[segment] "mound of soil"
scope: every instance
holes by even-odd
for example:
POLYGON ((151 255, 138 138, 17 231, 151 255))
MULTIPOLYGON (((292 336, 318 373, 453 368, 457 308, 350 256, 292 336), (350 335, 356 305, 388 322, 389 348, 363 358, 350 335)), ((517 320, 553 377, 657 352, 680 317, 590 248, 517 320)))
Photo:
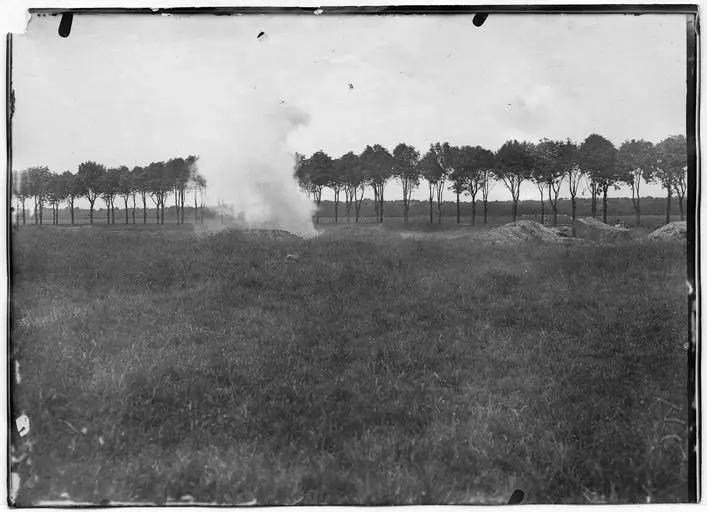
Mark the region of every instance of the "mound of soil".
POLYGON ((537 222, 525 220, 521 220, 502 225, 487 232, 482 235, 483 239, 497 243, 515 243, 532 241, 555 242, 560 241, 560 237, 556 233, 537 222))
POLYGON ((651 240, 686 240, 687 236, 687 221, 677 221, 665 225, 646 235, 646 239, 651 240))
POLYGON ((573 235, 572 227, 570 226, 556 226, 558 227, 554 227, 548 228, 560 237, 567 238, 572 237, 573 235))
POLYGON ((574 226, 575 237, 598 242, 616 242, 632 239, 631 233, 628 229, 611 226, 591 217, 576 219, 574 226))

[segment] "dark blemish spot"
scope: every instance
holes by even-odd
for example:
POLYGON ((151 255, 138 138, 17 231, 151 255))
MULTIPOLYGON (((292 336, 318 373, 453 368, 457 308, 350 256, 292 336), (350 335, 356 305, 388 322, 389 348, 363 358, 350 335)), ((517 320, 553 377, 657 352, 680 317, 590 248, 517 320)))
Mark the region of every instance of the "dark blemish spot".
POLYGON ((101 499, 98 503, 98 505, 102 507, 106 507, 109 506, 110 502, 107 498, 103 498, 105 499, 101 499))
POLYGON ((262 31, 257 35, 257 38, 259 38, 264 35, 266 34, 264 33, 266 32, 262 31))
POLYGON ((482 26, 488 16, 488 13, 477 13, 476 15, 475 13, 473 20, 473 24, 477 27, 478 27, 482 26))
POLYGON ((61 37, 68 37, 70 33, 73 17, 73 13, 63 13, 62 16, 59 27, 58 32, 61 37))
POLYGON ((507 503, 509 505, 513 505, 520 504, 524 498, 524 493, 521 489, 517 489, 513 491, 513 492, 507 503))
POLYGON ((350 90, 353 90, 354 88, 353 84, 349 83, 348 86, 350 90))

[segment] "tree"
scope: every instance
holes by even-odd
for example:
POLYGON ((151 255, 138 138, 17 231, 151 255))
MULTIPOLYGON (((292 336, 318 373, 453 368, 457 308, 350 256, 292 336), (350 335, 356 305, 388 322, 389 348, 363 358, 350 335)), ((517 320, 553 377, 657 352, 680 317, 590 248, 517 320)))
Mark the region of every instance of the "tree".
POLYGON ((350 221, 351 209, 352 204, 355 208, 355 219, 357 223, 359 218, 360 205, 363 198, 363 190, 361 190, 361 198, 358 197, 358 191, 361 185, 365 186, 359 162, 358 156, 352 152, 348 152, 339 159, 340 168, 337 172, 341 172, 341 177, 345 199, 345 208, 348 222, 350 221))
POLYGON ((368 145, 360 156, 360 161, 365 173, 367 179, 373 188, 376 213, 376 221, 382 223, 384 216, 384 188, 386 183, 392 175, 393 157, 384 147, 377 144, 372 147, 368 145))
MULTIPOLYGON (((466 183, 466 192, 471 196, 472 202, 472 224, 475 224, 476 216, 476 199, 480 190, 484 199, 484 222, 486 222, 486 213, 489 185, 490 174, 494 164, 493 159, 493 153, 479 146, 472 147, 468 146, 464 146, 459 149, 457 165, 461 170, 466 183)), ((459 219, 459 210, 456 215, 459 219)), ((455 180, 454 175, 451 179, 455 180)))
POLYGON ((515 140, 511 140, 504 143, 499 149, 496 154, 495 160, 496 164, 495 174, 501 180, 511 193, 513 202, 512 209, 513 220, 515 221, 517 217, 518 204, 520 188, 522 182, 530 178, 532 163, 528 143, 515 140))
POLYGON ((540 193, 541 217, 541 224, 545 224, 545 206, 544 191, 547 186, 546 171, 546 163, 536 144, 529 144, 528 148, 530 156, 531 165, 530 174, 530 179, 534 182, 540 193))
MULTIPOLYGON (((15 187, 16 193, 21 205, 22 212, 22 223, 26 225, 26 199, 32 196, 31 195, 28 186, 27 169, 18 173, 16 171, 14 174, 16 178, 15 183, 15 187)), ((19 222, 19 211, 18 213, 18 224, 19 222)))
POLYGON ((70 211, 71 224, 73 225, 75 222, 74 206, 76 198, 81 197, 83 194, 80 181, 77 175, 72 174, 70 171, 65 171, 61 176, 62 181, 63 179, 66 194, 65 199, 69 207, 70 211))
POLYGON ((184 221, 186 197, 186 193, 190 183, 193 183, 193 176, 198 172, 197 168, 197 164, 199 157, 198 155, 190 155, 184 160, 185 168, 182 175, 180 175, 180 210, 181 218, 180 220, 183 225, 184 221))
POLYGON ((198 157, 191 155, 185 159, 180 157, 171 159, 166 162, 164 166, 164 173, 163 180, 171 185, 170 190, 174 194, 175 206, 175 212, 177 224, 184 222, 184 216, 185 194, 192 172, 192 166, 194 166, 198 157))
POLYGON ((568 187, 571 199, 571 207, 572 223, 576 218, 576 199, 581 181, 584 176, 584 171, 579 165, 578 159, 579 151, 575 143, 567 138, 563 143, 560 149, 561 153, 561 161, 566 170, 566 174, 568 183, 568 187))
POLYGON ((475 171, 473 159, 473 149, 469 146, 464 146, 460 148, 453 148, 452 155, 453 161, 451 166, 452 170, 449 175, 451 186, 448 188, 456 194, 456 221, 458 225, 461 219, 460 204, 460 197, 463 193, 467 192, 472 195, 472 210, 475 210, 475 199, 476 193, 471 194, 471 186, 472 176, 475 171))
POLYGON ((32 167, 26 170, 27 190, 28 195, 34 198, 34 212, 35 224, 43 224, 43 211, 44 205, 47 201, 52 178, 52 174, 46 166, 40 167, 32 167))
POLYGON ((624 176, 623 181, 632 187, 632 200, 636 217, 636 225, 640 225, 640 188, 641 182, 652 180, 655 169, 655 153, 653 144, 648 141, 632 139, 623 143, 620 147, 617 154, 617 167, 620 173, 624 176))
POLYGON ((490 159, 489 161, 491 166, 482 168, 480 174, 480 188, 482 193, 483 209, 483 221, 485 225, 487 222, 488 200, 490 191, 493 187, 494 181, 494 171, 492 166, 495 165, 494 155, 489 151, 490 155, 490 159))
MULTIPOLYGON (((129 169, 125 166, 121 166, 118 170, 117 194, 122 197, 124 202, 125 214, 125 224, 129 224, 129 209, 128 202, 134 191, 133 181, 133 177, 129 169)), ((134 208, 133 210, 133 224, 134 222, 134 208)))
POLYGON ((622 179, 622 175, 616 170, 616 150, 613 144, 603 137, 597 134, 591 134, 582 144, 579 151, 580 165, 582 166, 589 178, 593 196, 592 208, 593 216, 596 216, 596 197, 598 192, 601 191, 603 195, 602 222, 607 223, 607 200, 608 190, 610 186, 616 186, 622 179))
POLYGON ((393 175, 401 181, 403 192, 403 212, 404 224, 408 223, 409 212, 411 196, 414 189, 418 187, 421 174, 419 166, 420 153, 413 147, 403 143, 399 143, 395 148, 393 152, 393 175))
POLYGON ((164 224, 164 210, 166 199, 173 187, 173 183, 166 167, 165 162, 151 162, 146 168, 145 173, 146 189, 156 208, 156 222, 164 224))
POLYGON ((78 168, 77 178, 78 182, 78 186, 82 196, 85 196, 88 201, 90 206, 89 211, 90 223, 93 224, 93 215, 95 202, 100 194, 100 189, 102 178, 106 171, 104 166, 92 161, 88 161, 80 164, 78 168))
POLYGON ((441 143, 437 142, 431 148, 436 158, 440 168, 442 169, 442 173, 439 177, 436 187, 438 218, 438 223, 441 224, 442 218, 442 205, 444 186, 446 180, 454 170, 455 162, 458 152, 458 148, 450 146, 448 142, 441 143))
POLYGON ((115 223, 114 201, 119 192, 120 170, 116 168, 110 168, 103 174, 102 178, 99 182, 101 198, 103 199, 106 204, 107 210, 107 223, 115 223))
POLYGON ((686 192, 686 181, 687 149, 686 140, 683 135, 677 135, 666 138, 655 146, 656 158, 656 162, 655 177, 667 191, 667 200, 666 223, 670 223, 670 215, 672 192, 674 191, 678 192, 680 207, 681 221, 684 217, 682 202, 686 192))
POLYGON ((206 178, 200 174, 196 173, 193 177, 194 188, 195 192, 195 222, 200 219, 200 223, 203 224, 203 214, 205 194, 206 187, 207 185, 206 178), (197 202, 197 194, 199 195, 200 201, 200 206, 197 202))
MULTIPOLYGON (((430 223, 433 223, 433 200, 435 195, 438 195, 438 188, 443 186, 445 171, 440 165, 436 155, 432 146, 420 161, 419 166, 423 177, 427 180, 429 189, 429 211, 430 223)), ((440 217, 441 217, 441 209, 438 209, 440 217)))
POLYGON ((319 223, 319 209, 321 202, 321 195, 323 187, 327 185, 333 172, 333 165, 331 157, 322 151, 318 151, 309 158, 304 160, 299 171, 298 179, 301 185, 307 186, 310 193, 314 196, 314 200, 317 207, 316 222, 319 223))
POLYGON ((547 139, 542 139, 535 147, 534 175, 536 179, 547 186, 548 192, 548 198, 551 205, 552 213, 552 222, 553 226, 557 226, 557 220, 560 188, 562 183, 567 176, 574 165, 573 148, 569 146, 570 142, 554 141, 547 139))
POLYGON ((294 176, 296 179, 301 190, 306 194, 308 199, 311 199, 311 195, 312 191, 311 186, 311 180, 309 175, 309 171, 307 167, 307 160, 305 155, 296 152, 294 155, 294 176))
POLYGON ((143 214, 143 223, 147 224, 147 196, 149 193, 149 187, 147 171, 144 167, 137 166, 132 169, 132 174, 133 186, 141 198, 143 214))
POLYGON ((341 159, 343 158, 337 158, 332 161, 332 167, 333 171, 329 177, 327 185, 334 192, 334 219, 335 223, 338 223, 338 210, 340 202, 340 192, 345 189, 345 182, 346 162, 341 159))
POLYGON ((51 173, 48 184, 47 199, 52 208, 52 225, 58 225, 59 209, 60 203, 65 200, 68 194, 67 185, 62 175, 51 173))

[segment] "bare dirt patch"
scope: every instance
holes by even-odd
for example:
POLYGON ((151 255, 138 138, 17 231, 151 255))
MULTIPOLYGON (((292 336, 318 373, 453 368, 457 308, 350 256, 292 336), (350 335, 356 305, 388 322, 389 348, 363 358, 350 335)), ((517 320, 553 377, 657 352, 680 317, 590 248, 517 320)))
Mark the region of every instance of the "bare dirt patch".
POLYGON ((496 243, 515 243, 532 241, 553 242, 559 242, 560 238, 555 232, 534 221, 521 220, 506 224, 491 230, 481 235, 482 239, 496 243))
POLYGON ((574 225, 574 231, 577 238, 599 242, 615 242, 629 240, 633 239, 631 233, 628 229, 611 226, 591 217, 577 219, 574 225))
POLYGON ((686 240, 687 236, 687 221, 677 221, 665 225, 646 235, 646 239, 651 240, 686 240))

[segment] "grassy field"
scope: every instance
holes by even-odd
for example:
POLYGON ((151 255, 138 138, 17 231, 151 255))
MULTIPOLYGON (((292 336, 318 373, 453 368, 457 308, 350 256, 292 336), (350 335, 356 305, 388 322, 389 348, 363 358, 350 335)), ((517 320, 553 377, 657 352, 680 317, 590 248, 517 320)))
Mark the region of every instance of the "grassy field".
POLYGON ((20 384, 13 384, 13 414, 27 413, 33 430, 25 438, 13 437, 22 483, 16 502, 25 505, 66 495, 79 502, 196 500, 204 502, 276 504, 502 503, 519 487, 529 503, 686 501, 687 337, 685 244, 680 242, 633 242, 610 246, 529 243, 512 247, 484 244, 469 237, 402 238, 396 229, 328 225, 319 237, 305 240, 279 233, 226 231, 196 237, 186 229, 22 228, 12 234, 12 359, 19 362, 20 384))

